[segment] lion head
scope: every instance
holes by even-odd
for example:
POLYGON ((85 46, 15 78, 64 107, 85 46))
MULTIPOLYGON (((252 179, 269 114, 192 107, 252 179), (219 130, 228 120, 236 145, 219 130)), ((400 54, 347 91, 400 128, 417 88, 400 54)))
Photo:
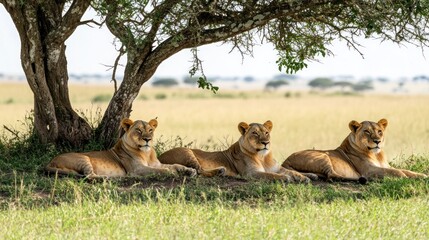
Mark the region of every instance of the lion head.
POLYGON ((248 152, 255 154, 260 154, 263 156, 270 152, 270 133, 273 126, 272 122, 268 120, 264 124, 254 123, 249 124, 242 122, 238 124, 238 128, 242 136, 239 141, 241 147, 248 152))
POLYGON ((360 123, 354 120, 349 123, 349 127, 351 131, 351 139, 352 143, 358 147, 360 151, 368 152, 372 152, 376 154, 380 153, 384 145, 385 141, 384 132, 389 122, 385 119, 382 119, 377 122, 365 121, 360 123))
POLYGON ((125 132, 122 138, 125 143, 132 148, 147 152, 152 148, 153 142, 154 131, 158 125, 157 119, 153 119, 147 122, 141 120, 133 121, 130 119, 122 119, 121 126, 125 132))

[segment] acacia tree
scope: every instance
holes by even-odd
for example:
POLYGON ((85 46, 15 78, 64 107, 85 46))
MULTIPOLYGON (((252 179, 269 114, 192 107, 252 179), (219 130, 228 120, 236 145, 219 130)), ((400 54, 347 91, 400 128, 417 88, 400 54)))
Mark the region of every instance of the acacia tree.
MULTIPOLYGON (((372 37, 399 43, 408 42, 425 46, 429 45, 428 34, 429 2, 413 0, 300 0, 239 0, 93 0, 92 5, 104 19, 107 26, 120 42, 119 53, 114 69, 113 80, 119 58, 126 53, 127 58, 123 80, 115 92, 96 131, 97 135, 100 139, 114 141, 122 118, 129 116, 132 109, 132 103, 137 96, 142 85, 149 80, 163 61, 183 49, 191 49, 194 54, 194 63, 190 71, 191 75, 199 72, 204 76, 196 47, 216 42, 229 42, 237 50, 243 54, 252 54, 253 45, 271 41, 278 52, 278 62, 279 70, 292 73, 306 67, 306 62, 332 54, 329 47, 334 39, 343 39, 348 46, 355 49, 360 53, 359 37, 372 37)), ((67 129, 64 125, 69 125, 66 121, 59 122, 56 118, 62 114, 75 116, 69 109, 56 107, 55 100, 68 100, 66 69, 52 72, 48 70, 65 62, 64 45, 60 44, 71 32, 62 29, 73 29, 80 24, 76 17, 68 17, 82 14, 88 3, 84 0, 74 0, 65 14, 64 1, 26 1, 18 7, 17 1, 9 0, 0 0, 12 16, 19 30, 24 50, 31 56, 35 56, 31 47, 36 39, 43 54, 35 58, 24 57, 23 66, 35 96, 35 114, 46 116, 36 129, 43 133, 48 125, 48 137, 53 126, 67 129), (51 97, 42 96, 43 92, 36 89, 41 87, 47 91, 51 97), (49 42, 57 43, 57 51, 50 51, 52 47, 49 42), (22 16, 28 23, 21 23, 18 19, 22 16), (54 88, 63 94, 51 94, 54 88), (57 59, 53 64, 48 64, 50 58, 57 59), (34 32, 26 38, 25 31, 34 32), (37 38, 30 38, 34 35, 41 35, 37 38), (60 109, 67 109, 64 113, 60 109)), ((71 131, 65 131, 65 135, 72 138, 75 133, 84 134, 89 127, 76 116, 78 120, 71 131)), ((213 86, 202 78, 199 82, 200 86, 214 90, 213 86)), ((47 141, 55 138, 50 136, 47 141)))
MULTIPOLYGON (((360 54, 358 37, 373 37, 398 43, 408 42, 428 47, 428 1, 397 0, 393 1, 359 0, 338 0, 334 1, 320 0, 304 0, 300 1, 290 0, 277 1, 233 0, 175 0, 153 1, 125 0, 119 1, 101 0, 96 2, 96 9, 103 16, 109 29, 122 44, 119 56, 126 53, 127 57, 123 81, 115 93, 99 126, 100 134, 104 139, 113 139, 120 119, 129 115, 132 108, 132 104, 142 86, 155 72, 157 68, 165 59, 186 48, 193 49, 194 63, 190 73, 195 74, 197 70, 201 70, 201 62, 198 58, 196 47, 216 42, 230 42, 232 46, 243 54, 251 54, 254 45, 263 42, 272 42, 278 52, 278 62, 279 70, 284 70, 288 73, 293 73, 307 66, 306 61, 332 54, 328 47, 334 39, 343 39, 349 47, 356 49, 360 54)), ((213 88, 209 83, 200 78, 199 83, 201 87, 213 88)))
POLYGON ((53 1, 49 0, 42 1, 32 0, 25 1, 7 0, 0 0, 10 15, 18 31, 21 43, 21 62, 26 78, 34 96, 34 123, 36 133, 43 143, 68 143, 74 145, 79 145, 90 138, 92 133, 91 126, 73 110, 69 99, 67 62, 65 52, 66 47, 65 42, 78 26, 85 23, 80 21, 82 16, 90 5, 91 0, 76 0, 72 1, 60 0, 53 1))

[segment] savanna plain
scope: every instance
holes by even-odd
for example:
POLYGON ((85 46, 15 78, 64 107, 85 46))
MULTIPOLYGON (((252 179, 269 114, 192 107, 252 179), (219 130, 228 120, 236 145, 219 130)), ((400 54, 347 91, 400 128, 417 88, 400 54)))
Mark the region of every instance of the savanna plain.
MULTIPOLYGON (((98 181, 70 178, 59 178, 44 175, 41 169, 52 157, 64 151, 84 151, 101 149, 97 142, 91 142, 83 149, 58 149, 40 144, 30 137, 32 118, 33 97, 26 83, 1 83, 0 88, 0 239, 268 239, 429 239, 429 179, 385 179, 362 185, 349 182, 314 182, 310 184, 290 184, 241 178, 167 177, 151 176, 140 179, 132 178, 98 181)), ((270 119, 274 125, 271 135, 272 149, 275 159, 280 163, 293 152, 305 149, 335 149, 349 133, 348 124, 352 119, 357 121, 387 119, 389 124, 386 130, 386 152, 391 165, 429 174, 429 95, 394 95, 290 92, 286 89, 274 91, 250 90, 245 91, 221 89, 217 94, 194 88, 157 88, 143 87, 133 106, 131 119, 149 120, 157 117, 159 125, 155 132, 156 150, 160 153, 178 145, 213 150, 222 150, 240 138, 237 126, 240 121, 262 123, 270 119)), ((96 126, 114 89, 106 85, 84 85, 72 84, 70 91, 70 98, 75 109, 96 126)))

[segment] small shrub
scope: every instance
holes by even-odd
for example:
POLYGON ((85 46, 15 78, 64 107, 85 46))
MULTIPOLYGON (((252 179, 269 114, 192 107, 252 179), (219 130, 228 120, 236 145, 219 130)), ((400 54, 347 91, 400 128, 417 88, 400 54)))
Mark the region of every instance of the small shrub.
POLYGON ((198 81, 198 77, 190 77, 188 76, 184 78, 183 81, 185 84, 192 85, 196 85, 198 81))
POLYGON ((145 95, 140 95, 138 99, 141 100, 143 100, 144 101, 149 99, 150 98, 145 95))
POLYGON ((108 94, 99 94, 101 95, 96 95, 96 96, 92 98, 91 102, 95 103, 100 102, 109 102, 111 100, 112 96, 108 94))
POLYGON ((97 128, 101 121, 103 116, 102 111, 103 110, 99 107, 96 108, 94 112, 93 107, 93 106, 90 107, 92 108, 83 110, 84 109, 76 109, 76 111, 91 127, 93 129, 97 128))
POLYGON ((8 104, 13 104, 15 102, 13 98, 10 98, 8 99, 3 103, 8 104))
POLYGON ((155 152, 156 150, 157 155, 159 155, 170 149, 180 147, 187 147, 187 148, 191 147, 194 143, 193 141, 185 143, 185 138, 179 137, 181 136, 176 136, 174 139, 172 138, 165 140, 164 140, 162 134, 161 137, 157 140, 155 145, 154 146, 155 152))
POLYGON ((328 95, 329 96, 360 96, 359 93, 355 92, 345 91, 338 91, 334 92, 328 95))
POLYGON ((372 82, 373 81, 361 81, 352 86, 352 89, 355 91, 363 91, 370 90, 374 89, 372 82))
POLYGON ((245 92, 240 92, 238 95, 238 97, 245 99, 248 99, 250 97, 257 97, 255 96, 249 96, 249 94, 245 92))
POLYGON ((169 87, 174 86, 179 84, 178 81, 172 78, 163 78, 159 79, 156 79, 152 84, 153 86, 160 87, 169 87))
POLYGON ((287 91, 289 92, 285 92, 284 97, 287 98, 293 98, 293 97, 297 98, 301 97, 301 93, 299 92, 291 92, 287 91))
POLYGON ((155 99, 162 100, 162 99, 166 99, 167 97, 167 95, 163 93, 159 93, 155 95, 155 99))
POLYGON ((215 98, 216 98, 231 99, 238 97, 231 93, 218 93, 212 96, 215 98))
POLYGON ((27 172, 27 173, 39 171, 50 158, 58 152, 53 145, 41 143, 39 139, 35 134, 33 112, 31 112, 26 115, 25 119, 21 123, 23 130, 17 130, 11 127, 4 126, 4 130, 8 131, 11 135, 6 135, 6 132, 0 133, 0 172, 10 172, 12 169, 18 172, 27 172))
POLYGON ((228 137, 224 137, 223 141, 219 141, 214 139, 213 137, 209 137, 206 141, 206 142, 201 144, 199 147, 201 149, 207 151, 222 151, 229 148, 234 142, 234 139, 228 137))
POLYGON ((289 84, 286 80, 273 80, 268 82, 267 82, 265 86, 266 89, 276 89, 280 87, 285 86, 289 84))

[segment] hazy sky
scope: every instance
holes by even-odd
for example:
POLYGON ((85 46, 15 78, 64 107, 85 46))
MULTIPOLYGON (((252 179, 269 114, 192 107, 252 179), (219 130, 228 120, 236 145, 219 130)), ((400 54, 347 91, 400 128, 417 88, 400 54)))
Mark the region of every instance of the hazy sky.
MULTIPOLYGON (((394 79, 402 77, 411 77, 422 74, 429 75, 429 61, 423 56, 429 54, 429 48, 425 49, 423 54, 421 49, 412 45, 400 46, 390 43, 381 43, 376 40, 362 40, 364 46, 361 50, 364 54, 364 60, 357 51, 347 49, 344 41, 337 41, 332 48, 335 56, 331 57, 321 58, 319 62, 313 62, 305 69, 296 74, 308 77, 325 76, 352 75, 358 78, 367 77, 386 77, 394 79)), ((268 45, 259 46, 254 49, 254 57, 246 57, 242 63, 241 55, 236 52, 229 53, 230 47, 218 43, 201 47, 199 51, 199 56, 203 60, 205 75, 210 76, 239 76, 270 77, 280 73, 276 64, 277 55, 272 46, 268 45)), ((106 65, 111 65, 116 57, 116 53, 112 44, 113 38, 107 29, 92 28, 81 25, 66 43, 67 47, 67 56, 69 73, 82 74, 108 74, 106 65)), ((7 74, 23 74, 20 61, 20 43, 18 34, 8 14, 2 5, 0 5, 0 73, 7 74)), ((189 50, 184 50, 162 63, 154 76, 171 77, 182 77, 188 74, 190 66, 191 54, 189 50)))

